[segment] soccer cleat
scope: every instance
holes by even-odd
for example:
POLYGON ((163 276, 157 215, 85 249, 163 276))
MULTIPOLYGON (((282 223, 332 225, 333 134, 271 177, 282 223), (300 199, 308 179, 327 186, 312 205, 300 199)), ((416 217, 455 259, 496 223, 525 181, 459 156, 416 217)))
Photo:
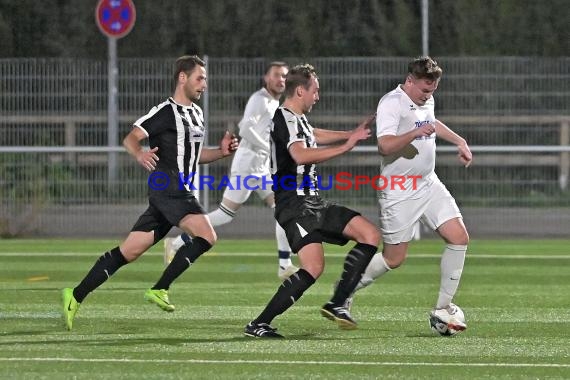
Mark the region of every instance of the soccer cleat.
POLYGON ((283 336, 276 332, 277 329, 273 327, 266 323, 255 323, 251 322, 247 324, 244 330, 244 335, 247 336, 257 338, 284 338, 283 336))
POLYGON ((165 238, 164 241, 164 266, 168 266, 174 257, 176 253, 177 250, 175 248, 173 243, 174 243, 175 238, 165 238))
MULTIPOLYGON (((345 301, 343 305, 345 309, 349 312, 351 311, 352 303, 353 305, 353 300, 355 292, 353 292, 345 301)), ((333 294, 336 293, 337 288, 339 283, 339 281, 336 281, 333 286, 333 294)))
POLYGON ((357 329, 357 323, 351 316, 348 310, 343 306, 335 306, 330 302, 321 307, 321 315, 326 318, 335 322, 336 322, 340 329, 349 330, 357 329))
POLYGON ((278 277, 283 281, 290 277, 290 276, 295 273, 300 269, 294 265, 291 265, 286 267, 280 266, 279 265, 278 272, 278 277))
POLYGON ((67 329, 72 330, 73 321, 76 314, 79 308, 80 304, 76 300, 73 294, 73 288, 64 288, 62 291, 62 296, 63 314, 67 329))
POLYGON ((155 304, 163 310, 168 312, 172 312, 175 310, 175 306, 170 303, 168 295, 168 291, 164 289, 149 289, 145 292, 144 299, 151 303, 155 304))
POLYGON ((452 336, 462 332, 467 328, 464 314, 460 307, 452 303, 444 308, 434 309, 430 312, 429 321, 432 331, 444 336, 452 336))

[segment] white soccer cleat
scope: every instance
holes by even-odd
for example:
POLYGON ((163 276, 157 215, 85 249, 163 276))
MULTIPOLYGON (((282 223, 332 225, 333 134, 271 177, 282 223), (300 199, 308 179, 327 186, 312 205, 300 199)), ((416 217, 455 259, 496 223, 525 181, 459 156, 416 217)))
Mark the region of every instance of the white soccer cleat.
POLYGON ((467 327, 464 314, 461 308, 452 303, 445 308, 431 310, 429 321, 431 329, 439 335, 448 336, 452 336, 464 331, 467 327))
POLYGON ((283 281, 290 277, 292 274, 296 273, 299 269, 299 268, 293 265, 291 265, 286 267, 280 266, 279 265, 278 272, 278 277, 283 281))
POLYGON ((177 250, 174 245, 174 238, 165 238, 164 241, 164 262, 165 266, 168 266, 174 257, 175 255, 177 250))

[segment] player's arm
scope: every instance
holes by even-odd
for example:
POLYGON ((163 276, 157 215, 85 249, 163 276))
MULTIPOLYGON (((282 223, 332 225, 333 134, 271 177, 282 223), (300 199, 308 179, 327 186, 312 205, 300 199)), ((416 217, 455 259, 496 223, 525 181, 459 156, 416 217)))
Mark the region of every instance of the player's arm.
POLYGON ((238 140, 235 135, 231 134, 227 131, 226 132, 221 140, 218 148, 203 148, 200 156, 199 163, 202 164, 209 163, 226 157, 233 154, 239 145, 238 140))
POLYGON ((249 100, 246 106, 242 120, 238 123, 240 137, 246 140, 257 148, 267 152, 269 152, 270 148, 269 141, 263 138, 263 130, 270 127, 272 115, 271 115, 263 98, 254 95, 249 100))
POLYGON ((438 137, 448 142, 457 146, 458 150, 458 158, 466 168, 471 164, 472 160, 472 154, 466 142, 466 140, 446 126, 445 124, 440 121, 436 119, 435 124, 435 130, 438 137))
POLYGON ((398 152, 404 148, 417 138, 420 137, 425 137, 429 136, 433 134, 435 130, 434 126, 430 124, 426 124, 422 126, 411 131, 405 133, 401 135, 383 135, 378 138, 378 150, 381 155, 390 155, 398 152))
POLYGON ((154 170, 156 167, 156 163, 160 160, 156 153, 159 147, 155 147, 149 150, 144 150, 140 142, 148 137, 143 129, 135 126, 128 135, 124 138, 123 145, 129 154, 134 157, 141 166, 150 171, 154 170))
POLYGON ((251 117, 247 119, 243 119, 239 124, 240 133, 239 133, 241 138, 246 140, 256 147, 264 151, 269 151, 270 149, 269 141, 265 141, 263 137, 257 132, 255 127, 261 124, 263 119, 267 124, 267 128, 269 128, 269 119, 251 117))
POLYGON ((313 130, 315 140, 318 144, 327 145, 336 143, 341 141, 345 141, 349 138, 352 131, 344 131, 330 130, 315 128, 313 130))
POLYGON ((377 138, 378 150, 380 154, 385 156, 395 154, 403 149, 418 137, 429 136, 436 130, 432 124, 427 124, 402 134, 398 134, 398 129, 400 121, 400 106, 398 97, 388 97, 382 99, 379 103, 376 114, 377 138))
POLYGON ((370 129, 360 129, 353 131, 343 144, 327 147, 307 148, 304 142, 298 141, 291 144, 288 149, 295 162, 300 165, 305 164, 310 164, 323 162, 340 155, 352 149, 358 141, 367 139, 370 135, 370 129))
POLYGON ((314 128, 313 132, 316 140, 317 144, 321 144, 325 145, 332 144, 343 141, 345 141, 354 133, 359 129, 369 129, 371 124, 375 118, 375 114, 369 116, 358 125, 354 130, 348 131, 343 131, 329 130, 317 128, 314 128))

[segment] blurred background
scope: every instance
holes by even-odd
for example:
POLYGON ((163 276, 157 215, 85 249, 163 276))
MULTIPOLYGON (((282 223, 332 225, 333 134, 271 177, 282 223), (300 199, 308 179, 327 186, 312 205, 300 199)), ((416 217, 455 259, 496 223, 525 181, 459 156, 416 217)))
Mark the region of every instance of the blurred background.
MULTIPOLYGON (((126 235, 146 205, 147 174, 119 145, 134 121, 172 93, 172 61, 182 54, 198 54, 207 60, 209 88, 201 102, 208 124, 208 142, 215 146, 226 129, 235 130, 249 96, 261 86, 261 77, 266 62, 278 59, 294 64, 309 62, 319 71, 322 98, 308 117, 314 127, 348 130, 354 128, 364 115, 374 112, 380 97, 404 80, 408 60, 427 52, 443 67, 444 75, 435 96, 437 117, 466 139, 474 152, 474 164, 465 170, 456 159, 455 148, 439 142, 436 171, 457 200, 472 237, 567 237, 570 230, 570 14, 567 0, 541 2, 526 0, 467 1, 463 0, 289 1, 260 0, 196 1, 166 0, 159 2, 135 0, 136 22, 130 34, 116 41, 117 127, 109 136, 109 42, 95 24, 96 0, 30 1, 0 0, 0 237, 42 236, 111 237, 126 235)), ((221 237, 271 238, 274 234, 271 213, 254 194, 232 223, 217 229, 221 237)), ((373 138, 349 154, 317 166, 322 176, 348 171, 356 175, 377 175, 380 166, 373 138)), ((369 186, 349 191, 322 191, 323 196, 360 210, 372 220, 377 220, 375 191, 369 186)), ((222 189, 201 191, 199 197, 209 211, 216 207, 222 196, 222 189)), ((228 172, 231 160, 227 159, 203 167, 203 173, 219 178, 228 172)))

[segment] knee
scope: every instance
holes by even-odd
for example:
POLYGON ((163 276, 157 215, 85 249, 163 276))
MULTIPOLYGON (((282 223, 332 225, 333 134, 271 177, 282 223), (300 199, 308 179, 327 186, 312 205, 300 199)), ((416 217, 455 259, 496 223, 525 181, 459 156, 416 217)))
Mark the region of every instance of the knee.
POLYGON ((387 255, 383 254, 383 257, 386 264, 389 269, 391 270, 395 269, 399 267, 404 263, 407 256, 406 254, 395 254, 397 255, 391 254, 387 255))
POLYGON ((315 264, 313 265, 307 265, 302 268, 309 273, 315 280, 318 279, 323 272, 324 270, 324 265, 315 264))
POLYGON ((398 259, 400 258, 392 259, 387 259, 385 256, 384 258, 384 262, 385 260, 386 264, 390 269, 391 270, 395 269, 399 267, 404 263, 405 259, 406 258, 398 259))
POLYGON ((206 240, 213 246, 216 244, 217 240, 217 233, 212 229, 211 233, 206 236, 204 236, 202 237, 206 240))
POLYGON ((125 250, 121 249, 121 253, 127 262, 128 263, 130 263, 134 261, 140 257, 145 251, 146 250, 138 249, 127 249, 125 250))
POLYGON ((468 232, 464 229, 463 229, 462 233, 458 234, 451 239, 450 239, 449 243, 451 244, 458 245, 468 245, 469 243, 469 236, 468 232))
POLYGON ((357 241, 360 243, 362 243, 378 247, 380 243, 381 238, 381 234, 380 232, 374 225, 370 224, 367 228, 363 229, 357 241))

